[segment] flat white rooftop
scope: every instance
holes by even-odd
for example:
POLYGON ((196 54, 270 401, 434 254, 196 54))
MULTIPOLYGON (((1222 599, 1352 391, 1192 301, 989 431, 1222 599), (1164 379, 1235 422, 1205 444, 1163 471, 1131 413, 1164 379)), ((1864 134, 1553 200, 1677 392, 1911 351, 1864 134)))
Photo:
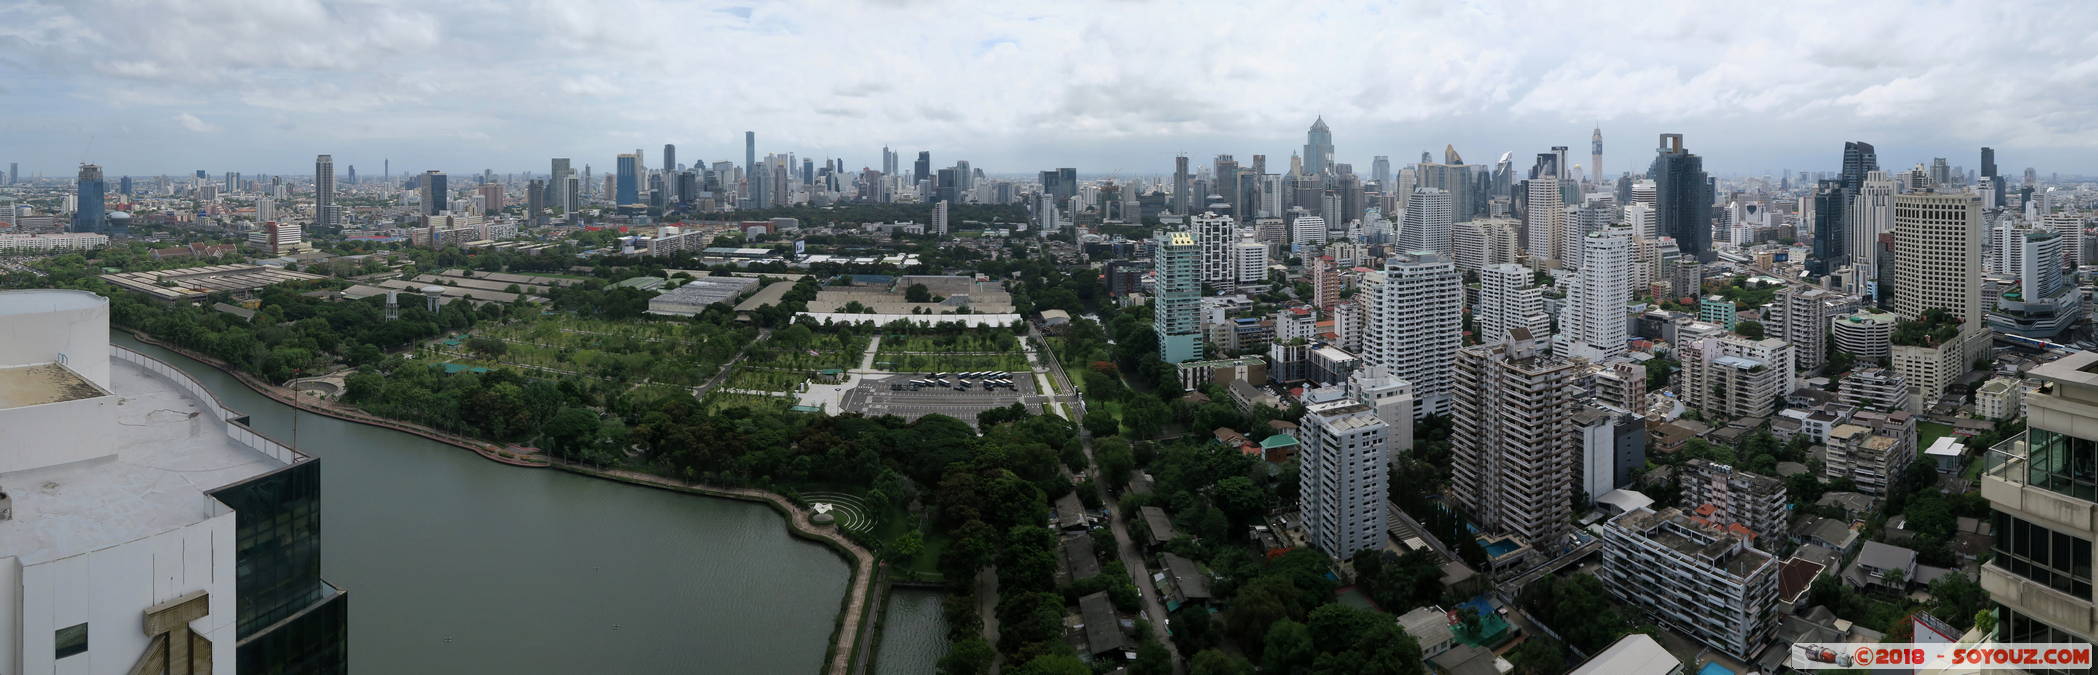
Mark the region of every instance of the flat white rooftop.
POLYGON ((91 382, 62 366, 54 364, 41 364, 0 369, 0 410, 91 398, 106 395, 103 391, 91 382))
POLYGON ((1 474, 0 485, 13 500, 14 519, 0 522, 0 556, 14 556, 28 566, 112 546, 209 519, 215 502, 203 493, 284 465, 227 437, 226 424, 176 385, 126 361, 111 360, 113 392, 119 399, 114 455, 86 461, 1 474))

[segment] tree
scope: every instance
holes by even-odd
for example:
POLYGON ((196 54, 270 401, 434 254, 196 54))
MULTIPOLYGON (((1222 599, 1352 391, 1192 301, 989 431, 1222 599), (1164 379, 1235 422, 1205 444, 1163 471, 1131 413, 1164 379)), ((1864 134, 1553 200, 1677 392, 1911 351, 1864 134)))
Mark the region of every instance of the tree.
POLYGON ((1230 655, 1215 649, 1208 649, 1198 653, 1190 662, 1189 675, 1253 675, 1253 666, 1241 657, 1230 655))
POLYGON ((996 656, 990 645, 980 637, 972 637, 951 644, 947 654, 938 661, 940 675, 982 675, 989 673, 996 656))
POLYGON ((1735 332, 1749 339, 1758 340, 1765 338, 1765 330, 1763 325, 1757 321, 1749 320, 1739 322, 1735 328, 1735 332))
POLYGON ((1075 656, 1068 654, 1046 654, 1032 659, 1020 667, 1011 671, 1015 675, 1093 675, 1089 666, 1075 656))
POLYGON ((1172 665, 1170 653, 1163 645, 1150 638, 1148 631, 1145 631, 1145 639, 1136 651, 1137 657, 1129 666, 1129 675, 1172 675, 1172 665))
POLYGON ((932 301, 932 295, 928 287, 921 283, 915 283, 906 288, 906 301, 914 303, 924 303, 932 301))
POLYGON ((1272 623, 1266 634, 1261 652, 1263 672, 1289 675, 1308 672, 1317 653, 1310 631, 1304 624, 1287 619, 1272 623))
POLYGON ((1556 675, 1566 672, 1565 654, 1561 644, 1556 640, 1544 635, 1532 635, 1524 643, 1508 655, 1508 659, 1516 668, 1514 672, 1520 675, 1556 675))

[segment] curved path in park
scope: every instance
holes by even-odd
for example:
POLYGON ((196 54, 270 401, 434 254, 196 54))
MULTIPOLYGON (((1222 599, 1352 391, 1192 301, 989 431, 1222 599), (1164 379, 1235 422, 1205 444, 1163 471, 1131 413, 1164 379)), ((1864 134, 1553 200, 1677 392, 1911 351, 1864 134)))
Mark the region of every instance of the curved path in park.
POLYGON ((141 342, 163 348, 221 370, 257 393, 300 410, 412 434, 471 451, 484 458, 509 465, 530 468, 558 468, 580 474, 637 485, 715 497, 758 502, 769 505, 785 517, 791 534, 819 542, 850 561, 853 568, 853 578, 844 602, 824 672, 833 675, 848 675, 866 663, 855 658, 866 616, 877 558, 870 552, 845 536, 836 526, 813 524, 809 512, 778 493, 751 488, 724 487, 690 483, 636 471, 596 469, 552 460, 531 449, 504 447, 415 424, 382 418, 347 405, 325 400, 306 400, 292 390, 263 381, 216 358, 160 341, 140 331, 127 331, 141 342))

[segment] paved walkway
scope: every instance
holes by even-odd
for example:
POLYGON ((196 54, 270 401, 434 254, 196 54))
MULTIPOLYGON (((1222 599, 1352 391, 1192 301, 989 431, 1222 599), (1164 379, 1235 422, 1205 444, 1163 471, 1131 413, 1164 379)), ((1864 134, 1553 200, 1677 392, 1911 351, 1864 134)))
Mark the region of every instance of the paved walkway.
POLYGON ((662 487, 675 490, 765 502, 789 516, 789 527, 798 535, 827 542, 850 558, 854 573, 825 672, 835 675, 847 675, 854 661, 854 651, 860 639, 874 574, 875 556, 842 534, 833 526, 819 526, 809 522, 809 512, 779 494, 757 489, 722 487, 691 483, 629 470, 601 470, 570 466, 573 470, 632 483, 662 487))
POLYGON ((875 335, 870 340, 863 354, 859 367, 847 371, 840 384, 820 384, 810 381, 807 390, 798 395, 799 404, 819 408, 828 414, 836 415, 845 412, 843 405, 846 394, 870 376, 888 375, 885 371, 875 370, 874 364, 882 339, 880 335, 875 335))
POLYGON ((745 358, 751 345, 764 341, 769 337, 772 331, 768 328, 761 330, 758 336, 752 342, 747 344, 732 358, 720 366, 715 375, 706 382, 693 390, 694 397, 703 399, 708 391, 718 386, 726 380, 732 373, 735 365, 745 358))

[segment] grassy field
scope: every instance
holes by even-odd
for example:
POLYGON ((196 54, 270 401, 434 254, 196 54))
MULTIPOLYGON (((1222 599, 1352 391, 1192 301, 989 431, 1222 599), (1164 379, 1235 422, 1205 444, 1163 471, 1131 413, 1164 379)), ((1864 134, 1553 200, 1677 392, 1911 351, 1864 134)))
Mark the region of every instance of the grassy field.
POLYGON ((1932 422, 1919 422, 1917 427, 1918 439, 1918 449, 1929 447, 1937 438, 1953 434, 1953 426, 1932 422))
POLYGON ((783 410, 794 405, 794 398, 714 391, 701 400, 701 408, 709 414, 717 413, 732 408, 744 408, 758 410, 774 409, 783 410))
POLYGON ((434 342, 430 345, 441 353, 440 360, 485 367, 509 366, 525 373, 545 376, 574 375, 612 381, 635 381, 686 386, 696 385, 713 376, 741 346, 755 337, 755 329, 714 327, 686 322, 647 320, 616 322, 553 315, 527 320, 478 326, 470 333, 434 342), (480 350, 477 338, 494 341, 495 350, 480 350))
POLYGON ((875 361, 877 368, 895 372, 950 372, 989 371, 1026 372, 1030 370, 1018 339, 1008 332, 974 331, 953 335, 884 335, 875 361))
POLYGON ((723 386, 732 389, 790 392, 798 390, 801 384, 809 379, 806 371, 797 371, 740 367, 730 376, 723 386))

